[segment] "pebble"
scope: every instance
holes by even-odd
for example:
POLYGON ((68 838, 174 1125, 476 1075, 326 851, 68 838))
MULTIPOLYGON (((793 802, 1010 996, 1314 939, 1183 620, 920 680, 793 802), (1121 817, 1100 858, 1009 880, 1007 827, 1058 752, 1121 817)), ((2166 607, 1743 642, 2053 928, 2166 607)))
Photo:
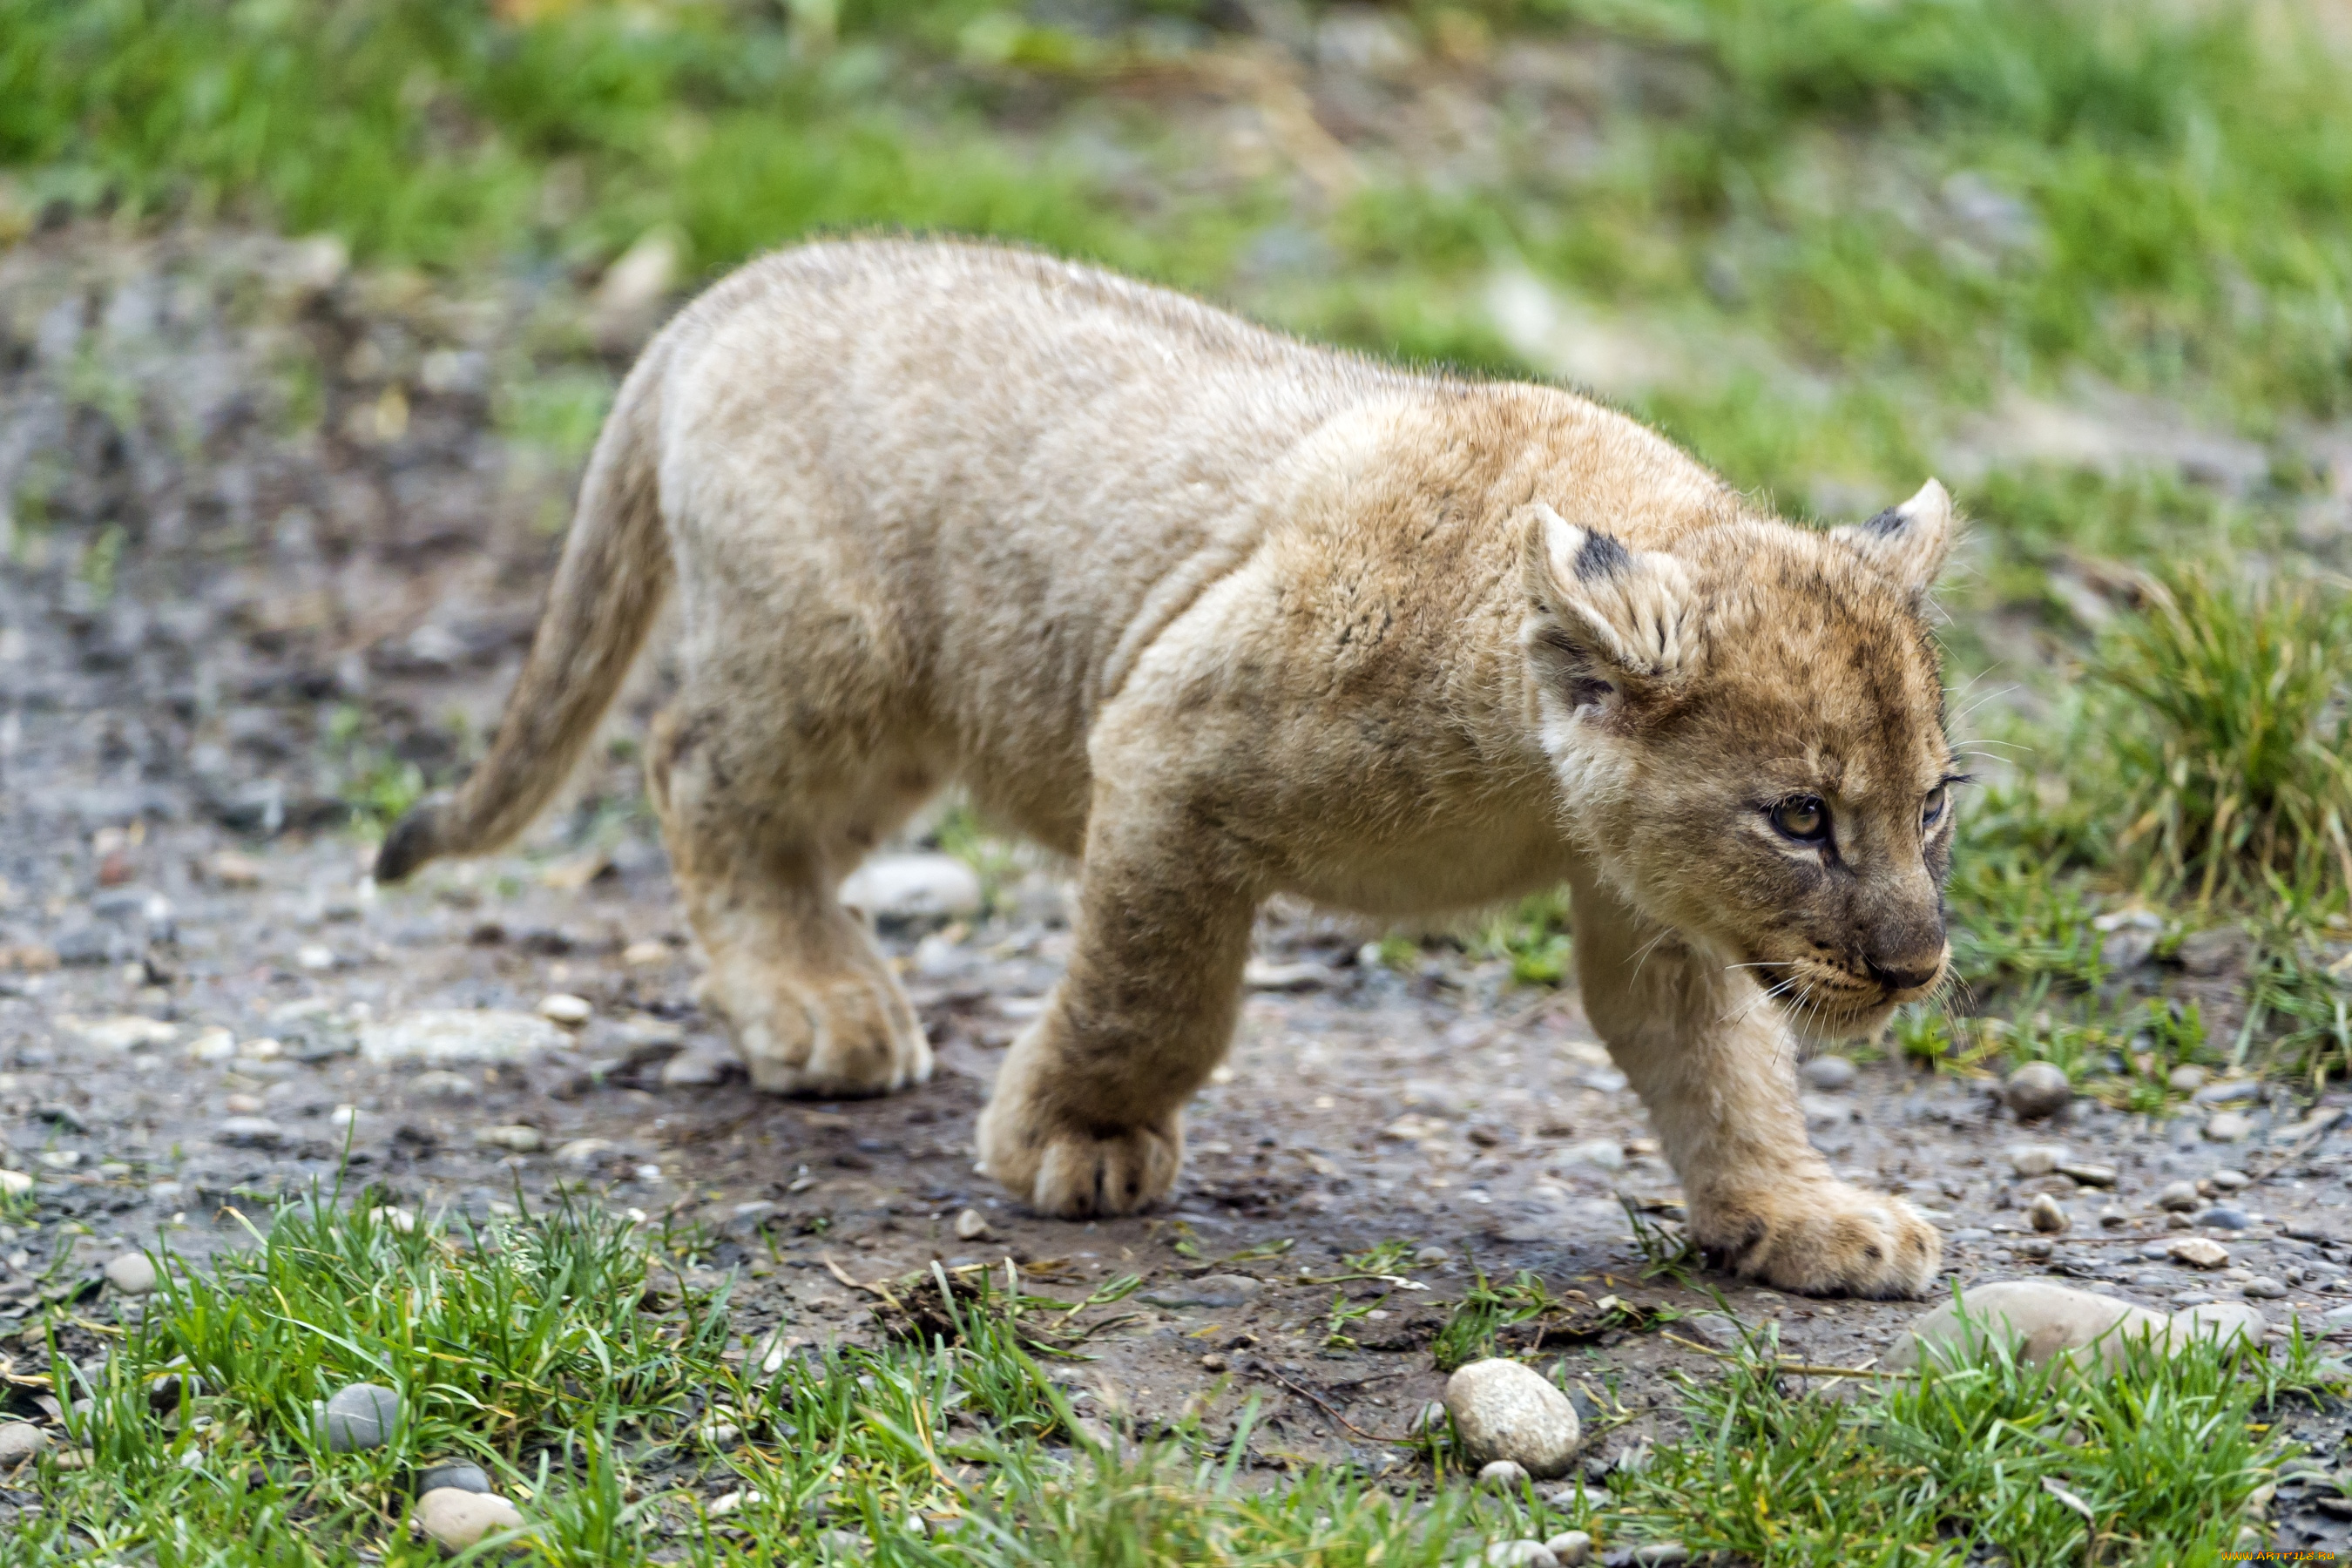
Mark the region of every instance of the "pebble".
POLYGON ((2089 1163, 2065 1162, 2058 1165, 2057 1172, 2082 1185, 2101 1188, 2114 1188, 2119 1179, 2117 1171, 2112 1166, 2089 1163))
POLYGON ((20 1196, 31 1191, 35 1184, 35 1178, 27 1173, 0 1168, 0 1196, 20 1196))
POLYGON ((2206 1084, 2208 1075, 2203 1068, 2189 1064, 2184 1064, 2173 1068, 2168 1076, 2168 1086, 2176 1092, 2193 1094, 2206 1084))
POLYGON ((2352 1303, 2331 1309, 2322 1315, 2322 1321, 2326 1324, 2331 1331, 2345 1329, 2352 1329, 2352 1303))
POLYGON ((484 1495, 491 1493, 492 1489, 487 1474, 477 1465, 465 1461, 448 1461, 428 1468, 419 1475, 416 1489, 420 1495, 437 1489, 453 1489, 484 1495))
POLYGON ((980 1239, 989 1234, 990 1226, 987 1218, 975 1208, 966 1207, 958 1214, 953 1224, 954 1233, 958 1238, 968 1242, 980 1239))
POLYGON ((847 879, 840 889, 840 902, 863 911, 879 922, 940 921, 979 914, 985 898, 979 876, 965 862, 946 854, 929 853, 874 856, 847 879))
POLYGON ((1543 1542, 1532 1540, 1491 1542, 1481 1560, 1486 1563, 1508 1568, 1558 1568, 1559 1560, 1543 1542))
POLYGON ((2229 1168, 2222 1168, 2212 1172, 2208 1179, 2216 1189, 2231 1192, 2238 1191, 2251 1184, 2251 1178, 2242 1172, 2229 1168))
POLYGON ((1517 1461, 1507 1458, 1496 1458, 1482 1466, 1476 1479, 1476 1485, 1483 1489, 1509 1492, 1516 1491, 1530 1480, 1528 1470, 1517 1461))
POLYGON ((234 1116, 222 1121, 215 1133, 215 1141, 225 1146, 262 1149, 275 1149, 286 1142, 285 1131, 269 1119, 255 1116, 234 1116))
POLYGON ((2033 1177, 2050 1174, 2070 1157, 2065 1145, 2052 1143, 2019 1143, 2011 1146, 2006 1152, 2011 1170, 2020 1177, 2033 1177))
POLYGON ((399 1393, 385 1386, 362 1383, 346 1386, 324 1402, 314 1402, 314 1432, 331 1451, 341 1453, 371 1449, 384 1446, 400 1422, 402 1405, 399 1393))
POLYGON ((1832 1093, 1843 1090, 1851 1087, 1858 1076, 1856 1066, 1848 1058, 1834 1055, 1815 1057, 1802 1065, 1800 1073, 1806 1084, 1816 1090, 1832 1093))
POLYGON ((2202 1200, 2194 1184, 2185 1180, 2169 1184, 2159 1192, 2155 1201, 2158 1207, 2164 1210, 2177 1212, 2193 1211, 2200 1205, 2202 1200))
POLYGON ((571 1037, 548 1020, 530 1014, 496 1009, 423 1010, 361 1027, 360 1050, 364 1060, 380 1065, 410 1063, 441 1067, 452 1063, 504 1062, 568 1048, 571 1037))
POLYGON ((184 1054, 191 1060, 210 1063, 226 1061, 236 1054, 236 1042, 233 1032, 225 1027, 215 1026, 200 1031, 184 1048, 184 1054))
POLYGON ((2111 1298, 2038 1281, 2007 1281, 1976 1286, 1964 1291, 1957 1303, 1947 1302, 1920 1316, 1886 1352, 1885 1363, 1894 1371, 1916 1366, 1923 1349, 1950 1361, 1975 1341, 2000 1331, 2015 1344, 2019 1358, 2037 1366, 2056 1356, 2097 1345, 2102 1355, 2113 1360, 2129 1337, 2149 1337, 2163 1331, 2167 1321, 2156 1313, 2111 1298))
POLYGON ((2048 1235, 2063 1234, 2071 1229, 2071 1217, 2065 1208, 2053 1196, 2045 1193, 2035 1196, 2027 1208, 2028 1218, 2034 1230, 2048 1235))
POLYGON ((2072 1087, 2064 1073, 2053 1065, 2044 1062, 2028 1063, 2011 1075, 2004 1086, 2003 1097, 2010 1109, 2021 1119, 2033 1120, 2047 1118, 2065 1109, 2072 1098, 2072 1087))
POLYGON ((2242 1112, 2230 1110, 2218 1113, 2208 1121, 2203 1129, 2203 1135, 2208 1141, 2219 1142, 2233 1142, 2244 1140, 2253 1131, 2251 1119, 2242 1112))
POLYGON ((2258 1277, 2246 1282, 2240 1288, 2246 1298, 2256 1300, 2273 1300, 2285 1298, 2288 1288, 2277 1279, 2267 1277, 2258 1277))
POLYGON ((263 874, 262 863, 252 857, 235 850, 225 850, 213 854, 205 863, 205 871, 214 882, 226 889, 249 889, 260 884, 263 874))
POLYGON ((405 1208, 398 1206, 384 1205, 370 1208, 367 1216, 370 1221, 399 1234, 409 1234, 414 1232, 416 1223, 414 1214, 405 1208))
POLYGON ((143 1296, 152 1293, 157 1286, 158 1277, 154 1264, 144 1254, 130 1253, 117 1257, 105 1266, 103 1272, 107 1282, 124 1295, 143 1296))
POLYGON ((495 1531, 516 1529, 524 1521, 512 1503, 498 1496, 449 1487, 425 1491, 418 1500, 412 1516, 415 1526, 446 1550, 460 1551, 473 1546, 495 1531))
POLYGON ((2223 1105, 2256 1098, 2260 1091, 2260 1081, 2250 1079, 2240 1079, 2207 1084, 2194 1092, 2194 1102, 2200 1105, 2223 1105))
POLYGON ((2199 1224, 2210 1228, 2231 1230, 2243 1230, 2251 1227, 2253 1223, 2252 1216, 2246 1212, 2234 1206, 2216 1205, 2195 1216, 2199 1224))
POLYGON ((2219 1244, 2202 1237, 2186 1237, 2173 1240, 2167 1248, 2168 1256, 2175 1260, 2199 1268, 2212 1269, 2226 1266, 2230 1260, 2230 1253, 2219 1244))
POLYGON ((1552 1479, 1568 1472, 1581 1436, 1576 1411, 1567 1396, 1541 1375, 1515 1361, 1489 1358, 1465 1365, 1451 1374, 1444 1399, 1469 1462, 1484 1466, 1499 1459, 1512 1459, 1538 1479, 1552 1479))
POLYGON ((568 993, 554 993, 544 997, 538 1005, 537 1011, 540 1016, 565 1028, 576 1028, 585 1025, 593 1016, 593 1007, 586 999, 568 993))
POLYGON ((41 1427, 26 1422, 16 1421, 0 1424, 0 1471, 13 1469, 42 1450, 49 1442, 47 1434, 41 1427))
POLYGON ((558 1163, 572 1169, 586 1170, 594 1166, 605 1156, 614 1151, 617 1146, 610 1141, 599 1138, 585 1137, 569 1141, 558 1147, 553 1157, 558 1163))
POLYGON ((446 1070, 436 1069, 420 1073, 407 1082, 407 1092, 414 1097, 430 1099, 469 1099, 478 1089, 476 1080, 466 1075, 446 1070))
POLYGON ((2243 1302, 2213 1301, 2191 1304, 2172 1314, 2170 1334, 2176 1341, 2186 1338, 2212 1339, 2224 1343, 2235 1339, 2259 1347, 2269 1326, 2261 1310, 2243 1302))
POLYGON ((1631 1561, 1641 1568, 1672 1568, 1690 1562, 1690 1552, 1681 1543, 1668 1542, 1636 1547, 1631 1561))
POLYGON ((1421 1247, 1412 1256, 1412 1264, 1418 1268, 1433 1268, 1441 1267, 1452 1261, 1453 1256, 1451 1251, 1444 1246, 1433 1244, 1421 1247))
POLYGON ((510 1124, 478 1128, 472 1138, 478 1146, 502 1148, 517 1153, 534 1153, 545 1147, 543 1136, 537 1128, 520 1124, 510 1124))
POLYGON ((1570 1531, 1557 1534, 1546 1540, 1544 1544, 1563 1568, 1585 1568, 1592 1555, 1592 1539, 1587 1531, 1570 1531))

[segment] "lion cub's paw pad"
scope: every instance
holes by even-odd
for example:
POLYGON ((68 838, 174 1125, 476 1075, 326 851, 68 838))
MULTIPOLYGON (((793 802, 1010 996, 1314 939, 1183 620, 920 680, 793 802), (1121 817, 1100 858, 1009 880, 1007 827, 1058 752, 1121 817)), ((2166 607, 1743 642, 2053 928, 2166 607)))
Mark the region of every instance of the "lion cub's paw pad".
POLYGON ((1932 1226, 1899 1199, 1837 1184, 1717 1206, 1698 1226, 1700 1238, 1714 1260, 1738 1275, 1801 1294, 1888 1298, 1918 1296, 1934 1277, 1942 1255, 1941 1237, 1932 1226))

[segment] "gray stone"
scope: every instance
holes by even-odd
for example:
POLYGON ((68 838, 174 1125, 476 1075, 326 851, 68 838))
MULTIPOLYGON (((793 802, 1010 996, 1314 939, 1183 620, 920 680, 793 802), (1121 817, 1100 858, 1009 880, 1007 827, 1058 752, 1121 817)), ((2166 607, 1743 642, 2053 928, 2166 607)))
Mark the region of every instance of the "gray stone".
POLYGON ((1468 1462, 1483 1466, 1502 1458, 1516 1461, 1536 1479, 1555 1479, 1568 1471, 1582 1434, 1574 1407, 1563 1393, 1533 1370, 1509 1360, 1491 1359, 1472 1363, 1455 1371, 1447 1383, 1444 1400, 1468 1462))
POLYGON ((2242 1141, 2252 1132, 2252 1125, 2249 1117, 2239 1111, 2226 1110, 2216 1114, 2208 1121, 2203 1129, 2203 1136, 2210 1141, 2219 1142, 2233 1142, 2242 1141))
POLYGON ((215 1133, 215 1142, 229 1147, 275 1149, 286 1142, 285 1131, 275 1122, 265 1118, 251 1116, 238 1116, 224 1119, 215 1133))
POLYGON ((2003 1089, 2003 1100, 2021 1119, 2036 1120, 2050 1117, 2065 1109, 2072 1098, 2072 1087, 2063 1071, 2047 1062, 2030 1062, 2010 1076, 2003 1089))
POLYGON ((0 1472, 13 1469, 47 1447, 49 1439, 43 1428, 27 1422, 13 1421, 0 1424, 0 1472))
POLYGON ((2056 1173, 2066 1176, 2082 1185, 2105 1189, 2116 1186, 2119 1173, 2115 1167, 2092 1163, 2069 1161, 2059 1164, 2056 1173))
POLYGON ((2189 974, 2210 977, 2231 973, 2242 968, 2252 949, 2252 937, 2245 931, 2231 926, 2194 932, 2181 942, 2176 952, 2177 961, 2189 974))
POLYGON ((448 1009, 418 1011, 362 1027, 359 1050, 365 1060, 381 1065, 409 1063, 440 1067, 454 1063, 501 1063, 567 1049, 572 1038, 554 1024, 532 1014, 504 1010, 448 1009))
POLYGON ((2210 1083, 2195 1090, 2193 1100, 2195 1103, 2207 1106, 2224 1105, 2255 1099, 2260 1093, 2260 1081, 2251 1079, 2239 1079, 2210 1083))
POLYGON ((2206 1084, 2208 1076, 2204 1068, 2193 1064, 2182 1064, 2172 1068, 2168 1076, 2168 1085, 2175 1092, 2193 1094, 2206 1084))
POLYGON ((1476 1485, 1483 1489, 1507 1492, 1516 1491, 1529 1482, 1530 1477, 1527 1468, 1516 1461, 1508 1458, 1497 1458, 1482 1466, 1476 1479, 1476 1485))
POLYGON ((389 1441, 401 1420, 402 1404, 399 1393, 385 1386, 362 1383, 345 1386, 326 1401, 314 1404, 314 1433, 333 1452, 352 1452, 380 1447, 389 1441))
POLYGON ((2199 1224, 2210 1228, 2231 1230, 2242 1230, 2250 1228, 2254 1222, 2251 1215, 2233 1206, 2216 1205, 2194 1216, 2199 1224))
POLYGON ((492 1488, 487 1474, 477 1465, 465 1461, 449 1461, 428 1468, 419 1475, 416 1487, 419 1495, 437 1489, 454 1489, 485 1495, 491 1493, 492 1488))
POLYGON ((2158 933, 2141 930, 2121 930, 2110 933, 2100 945, 2100 962, 2106 969, 2119 972, 2132 970, 2147 963, 2153 956, 2158 939, 2158 933))
POLYGON ((2036 1194, 2027 1208, 2028 1220, 2035 1231, 2049 1235, 2063 1234, 2071 1228, 2071 1217, 2063 1205, 2048 1193, 2036 1194))
POLYGON ((520 1124, 508 1124, 478 1128, 472 1139, 478 1146, 503 1149, 517 1153, 534 1153, 544 1148, 544 1138, 537 1128, 520 1124))
POLYGON ((427 1490, 418 1499, 411 1518, 418 1529, 446 1551, 460 1551, 474 1546, 494 1532, 520 1528, 524 1521, 512 1503, 493 1494, 447 1487, 427 1490))
POLYGON ((1892 1370, 1909 1370, 1927 1353, 1945 1362, 1961 1361, 1984 1341, 1999 1338, 2011 1343, 2021 1360, 2038 1365, 2060 1355, 2093 1350, 2112 1362, 2129 1340, 2151 1338, 2164 1331, 2165 1321, 2155 1313, 2107 1297, 2041 1281, 2004 1281, 1966 1289, 1957 1303, 1948 1301, 1919 1316, 1886 1352, 1885 1364, 1892 1370))
POLYGON ((135 1297, 147 1295, 156 1289, 158 1276, 155 1265, 145 1256, 137 1252, 118 1256, 105 1266, 104 1276, 109 1284, 123 1294, 135 1297))
POLYGON ((1808 1087, 1822 1092, 1834 1093, 1848 1089, 1859 1076, 1855 1066, 1848 1058, 1833 1055, 1824 1055, 1807 1061, 1801 1069, 1801 1074, 1808 1087))
POLYGON ((2172 1313, 2170 1337, 2176 1344, 2191 1340, 2211 1340, 2225 1343, 2234 1341, 2259 1347, 2269 1326, 2261 1310, 2244 1302, 2208 1301, 2189 1304, 2172 1313))
POLYGON ((2195 1268, 2211 1269, 2225 1267, 2230 1261, 2230 1253, 2219 1244, 2202 1237, 2188 1237, 2174 1239, 2168 1247, 2168 1255, 2174 1259, 2195 1268))
POLYGON ((2242 1288, 2242 1294, 2252 1300, 2273 1300, 2285 1298, 2287 1287, 2275 1278, 2258 1277, 2245 1282, 2242 1288))
POLYGON ((2021 1177, 2034 1177, 2051 1174, 2071 1155, 2063 1144, 2040 1142, 2012 1144, 2006 1152, 2012 1172, 2021 1177))
POLYGON ((1166 1307, 1228 1308, 1241 1306, 1255 1299, 1265 1289, 1262 1282, 1253 1278, 1235 1274, 1209 1274, 1188 1280, 1173 1281, 1140 1292, 1141 1300, 1150 1304, 1166 1307))
POLYGON ((966 863, 950 855, 927 853, 902 855, 878 855, 867 860, 841 886, 840 901, 884 923, 943 921, 979 914, 985 899, 980 878, 966 863))
POLYGON ((2213 1170, 2208 1178, 2215 1188, 2227 1192, 2235 1192, 2251 1184, 2251 1178, 2242 1172, 2230 1168, 2213 1170))
POLYGON ((2159 1192, 2155 1201, 2158 1207, 2163 1210, 2182 1213, 2192 1211, 2199 1207, 2202 1200, 2194 1184, 2185 1181, 2170 1183, 2159 1192))

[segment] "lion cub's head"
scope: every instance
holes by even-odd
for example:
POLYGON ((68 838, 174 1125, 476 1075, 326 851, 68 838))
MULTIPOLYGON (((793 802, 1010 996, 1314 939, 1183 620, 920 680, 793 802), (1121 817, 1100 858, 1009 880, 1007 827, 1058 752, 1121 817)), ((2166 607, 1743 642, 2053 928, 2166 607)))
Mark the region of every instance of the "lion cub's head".
POLYGON ((1905 505, 1825 535, 1764 520, 1723 523, 1685 535, 1668 552, 1640 551, 1538 505, 1528 525, 1523 575, 1530 603, 1524 627, 1544 746, 1560 774, 1568 807, 1608 879, 1638 909, 1754 973, 1806 1031, 1833 1037, 1874 1028, 1895 1005, 1929 994, 1943 976, 1948 954, 1941 890, 1948 868, 1958 775, 1946 731, 1939 655, 1925 620, 1927 595, 1950 543, 1950 498, 1932 479, 1905 505))

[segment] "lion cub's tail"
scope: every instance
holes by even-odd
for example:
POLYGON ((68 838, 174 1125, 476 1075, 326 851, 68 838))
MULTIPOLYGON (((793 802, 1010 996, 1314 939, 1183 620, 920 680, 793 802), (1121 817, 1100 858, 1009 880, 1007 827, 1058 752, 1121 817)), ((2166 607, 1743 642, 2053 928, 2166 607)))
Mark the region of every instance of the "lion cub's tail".
POLYGON ((664 334, 644 354, 625 382, 591 456, 572 524, 524 668, 509 699, 488 753, 453 796, 427 799, 399 818, 380 849, 373 874, 380 882, 397 881, 436 857, 478 854, 500 847, 522 831, 562 785, 620 687, 666 596, 673 572, 657 494, 658 416, 671 334, 664 334))

